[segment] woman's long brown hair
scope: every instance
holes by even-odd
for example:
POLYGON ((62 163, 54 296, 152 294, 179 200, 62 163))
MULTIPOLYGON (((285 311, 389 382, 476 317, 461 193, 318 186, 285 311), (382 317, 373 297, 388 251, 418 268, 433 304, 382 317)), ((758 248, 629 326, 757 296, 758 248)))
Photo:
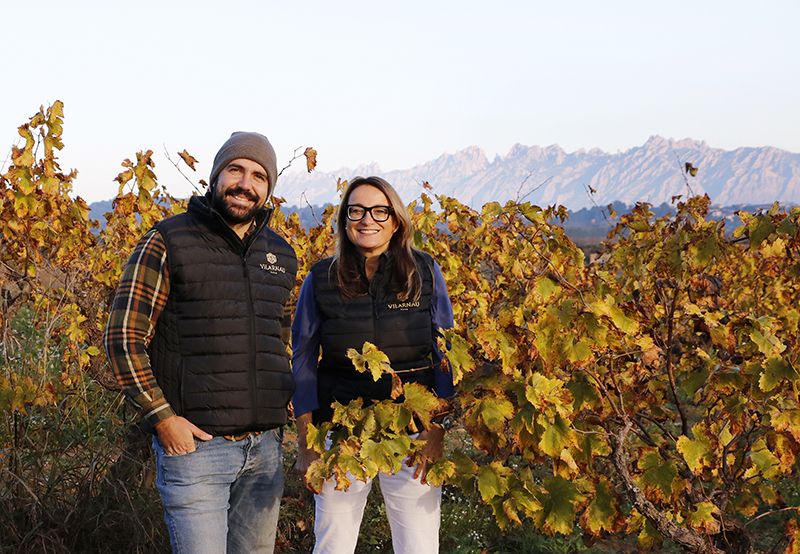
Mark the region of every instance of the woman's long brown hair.
POLYGON ((373 186, 385 195, 394 211, 393 216, 398 226, 390 241, 389 248, 393 255, 392 276, 392 291, 398 293, 398 300, 418 300, 421 293, 422 285, 421 277, 411 247, 413 234, 412 223, 407 208, 403 203, 395 189, 385 180, 376 176, 356 177, 349 182, 338 209, 337 222, 338 239, 334 265, 336 269, 337 285, 341 294, 346 297, 355 297, 367 294, 369 287, 361 257, 347 235, 347 207, 350 196, 355 189, 361 186, 373 186))

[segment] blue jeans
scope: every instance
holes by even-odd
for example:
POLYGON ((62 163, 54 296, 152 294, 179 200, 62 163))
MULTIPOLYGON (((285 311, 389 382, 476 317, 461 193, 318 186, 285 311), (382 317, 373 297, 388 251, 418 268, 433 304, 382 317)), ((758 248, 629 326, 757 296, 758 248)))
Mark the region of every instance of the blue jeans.
POLYGON ((283 491, 282 431, 279 427, 235 442, 217 436, 209 441, 195 440, 196 450, 188 454, 171 456, 166 454, 157 436, 153 438, 157 467, 157 486, 160 492, 174 554, 273 554, 281 495, 283 491))

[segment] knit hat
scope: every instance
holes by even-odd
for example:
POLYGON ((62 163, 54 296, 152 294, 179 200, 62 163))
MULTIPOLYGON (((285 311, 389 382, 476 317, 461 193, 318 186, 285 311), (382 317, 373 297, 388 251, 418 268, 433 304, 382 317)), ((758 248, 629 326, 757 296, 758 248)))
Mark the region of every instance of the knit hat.
POLYGON ((233 160, 243 158, 253 161, 261 165, 267 174, 269 184, 268 191, 268 198, 272 195, 277 177, 277 163, 275 151, 267 138, 263 135, 253 132, 234 132, 231 136, 223 145, 215 156, 209 183, 213 187, 221 171, 233 160))

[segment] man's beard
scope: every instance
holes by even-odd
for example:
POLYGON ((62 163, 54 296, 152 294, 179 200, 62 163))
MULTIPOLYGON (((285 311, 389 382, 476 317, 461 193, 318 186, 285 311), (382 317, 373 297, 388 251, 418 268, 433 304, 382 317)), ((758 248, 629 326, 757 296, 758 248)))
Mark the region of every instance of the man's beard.
POLYGON ((238 187, 226 190, 225 193, 221 194, 218 187, 215 187, 212 196, 212 206, 228 223, 241 224, 252 221, 255 216, 263 206, 256 195, 249 191, 245 191, 238 187), (228 196, 236 195, 238 194, 244 195, 249 200, 254 202, 252 206, 248 208, 235 207, 228 202, 228 196))

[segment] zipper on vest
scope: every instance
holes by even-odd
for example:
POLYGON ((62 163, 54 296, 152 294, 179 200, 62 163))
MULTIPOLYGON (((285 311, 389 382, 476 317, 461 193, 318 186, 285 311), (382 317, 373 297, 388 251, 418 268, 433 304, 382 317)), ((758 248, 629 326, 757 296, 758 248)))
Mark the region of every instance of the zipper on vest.
POLYGON ((258 411, 258 396, 256 372, 256 361, 257 357, 256 346, 255 318, 253 305, 252 292, 249 270, 247 263, 247 253, 249 249, 248 247, 242 255, 243 272, 246 283, 247 291, 247 306, 249 326, 250 352, 250 361, 248 371, 250 384, 251 400, 251 422, 256 422, 258 411))

